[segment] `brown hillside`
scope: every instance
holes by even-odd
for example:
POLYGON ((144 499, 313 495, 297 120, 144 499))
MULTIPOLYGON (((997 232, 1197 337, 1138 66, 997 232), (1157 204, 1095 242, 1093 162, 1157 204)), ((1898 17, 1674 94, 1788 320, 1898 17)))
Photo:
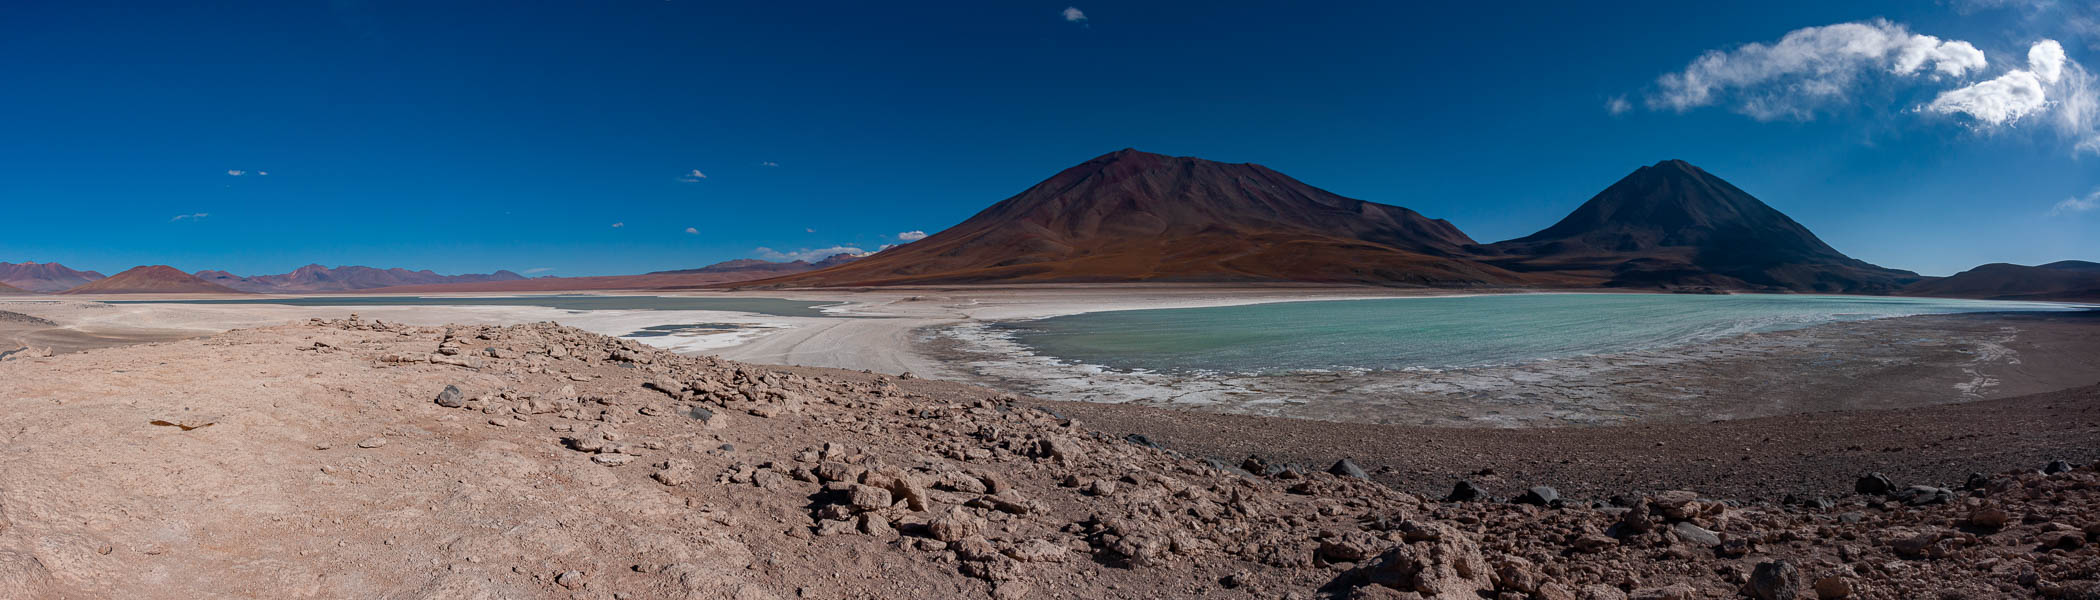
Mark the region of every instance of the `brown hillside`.
POLYGON ((178 293, 240 294, 245 293, 205 281, 169 266, 137 266, 113 276, 76 287, 59 293, 66 294, 178 293))

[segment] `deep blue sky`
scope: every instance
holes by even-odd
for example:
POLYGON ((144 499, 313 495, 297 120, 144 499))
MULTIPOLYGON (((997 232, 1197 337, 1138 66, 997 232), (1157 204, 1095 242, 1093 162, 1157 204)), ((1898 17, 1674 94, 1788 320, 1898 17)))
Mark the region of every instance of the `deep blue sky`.
MULTIPOLYGON (((2100 258, 2100 210, 2051 209, 2100 189, 2100 151, 2076 149, 2080 129, 2038 114, 2004 128, 1919 109, 1937 93, 2025 67, 2030 44, 2059 39, 2072 65, 2100 60, 2087 7, 1985 0, 1998 8, 1914 2, 1540 3, 1483 8, 1405 3, 1077 2, 1085 20, 1065 19, 1066 3, 362 2, 48 2, 0 6, 0 199, 12 224, 0 240, 0 261, 53 261, 110 272, 150 262, 264 275, 314 263, 579 275, 681 268, 758 254, 756 249, 877 248, 908 230, 939 230, 1068 166, 1123 147, 1269 166, 1334 192, 1445 217, 1484 243, 1542 229, 1633 168, 1671 157, 1692 161, 1793 216, 1845 253, 1883 265, 1942 275, 1985 262, 2100 258), (1778 40, 1792 30, 1873 19, 1980 48, 1990 66, 1945 80, 1861 70, 1842 96, 1803 116, 1758 120, 1722 100, 1685 111, 1648 107, 1661 75, 1683 71, 1704 52, 1778 40)), ((1798 81, 1783 79, 1738 95, 1787 94, 1798 81)))

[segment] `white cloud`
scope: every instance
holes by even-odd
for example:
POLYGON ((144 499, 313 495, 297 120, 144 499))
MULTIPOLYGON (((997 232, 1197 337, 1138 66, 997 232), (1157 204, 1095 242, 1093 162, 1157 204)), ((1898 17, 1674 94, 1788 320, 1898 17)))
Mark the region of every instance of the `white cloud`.
POLYGON ((539 267, 537 268, 533 268, 522 271, 523 274, 535 274, 547 272, 554 270, 553 268, 547 267, 539 267))
POLYGON ((209 216, 209 213, 193 213, 191 214, 175 215, 169 222, 192 221, 201 220, 209 216))
POLYGON ((2067 198, 2054 205, 2050 212, 2050 216, 2057 216, 2068 213, 2080 213, 2090 211, 2100 207, 2100 187, 2082 197, 2075 197, 2067 198))
POLYGON ((870 253, 860 248, 847 246, 833 246, 833 247, 810 249, 802 249, 791 251, 780 251, 765 247, 756 248, 753 252, 758 258, 771 261, 782 262, 799 260, 809 262, 815 262, 836 254, 865 255, 870 253))
POLYGON ((247 171, 239 170, 227 170, 226 173, 232 176, 239 176, 244 175, 247 171))
POLYGON ((695 183, 708 177, 698 169, 692 169, 686 174, 679 177, 679 181, 689 183, 695 183))
POLYGON ((1615 116, 1622 115, 1631 110, 1632 106, 1626 97, 1622 95, 1613 97, 1607 100, 1605 107, 1610 114, 1615 116))
POLYGON ((696 235, 700 232, 694 227, 688 227, 684 229, 684 233, 689 234, 696 235))
POLYGON ((260 176, 266 176, 270 174, 266 171, 259 171, 256 173, 260 176))
POLYGON ((765 161, 760 163, 761 166, 770 167, 780 167, 779 163, 772 161, 765 161))
POLYGON ((926 238, 929 235, 920 230, 914 230, 899 233, 895 236, 899 239, 906 242, 915 241, 926 238))
POLYGON ((1980 130, 1992 130, 2012 126, 2032 117, 2039 120, 2074 145, 2074 153, 2089 151, 2100 155, 2100 86, 2096 86, 2094 76, 2078 63, 2068 58, 2060 42, 2045 39, 2032 45, 2027 53, 2027 68, 2010 70, 1996 78, 1943 92, 1921 110, 1946 115, 1964 115, 1980 130))
POLYGON ((814 233, 816 230, 812 227, 806 227, 805 230, 808 233, 814 233))
POLYGON ((616 222, 610 225, 611 228, 624 228, 624 222, 616 222))
POLYGON ((1064 20, 1068 22, 1083 22, 1087 20, 1087 16, 1079 8, 1068 6, 1060 12, 1064 20))
POLYGON ((1957 78, 1988 66, 1984 54, 1968 42, 1912 33, 1901 25, 1879 19, 1792 30, 1775 43, 1749 43, 1727 51, 1708 51, 1680 72, 1665 74, 1657 80, 1658 90, 1646 98, 1648 108, 1681 111, 1717 104, 1729 104, 1736 111, 1759 120, 1810 120, 1818 111, 1846 100, 1863 76, 1884 73, 1905 77, 1957 78))

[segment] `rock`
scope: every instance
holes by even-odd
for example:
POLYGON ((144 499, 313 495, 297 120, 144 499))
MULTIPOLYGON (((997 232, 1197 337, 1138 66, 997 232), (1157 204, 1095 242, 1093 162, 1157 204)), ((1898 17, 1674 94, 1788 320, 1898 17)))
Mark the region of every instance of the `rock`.
POLYGON ((435 399, 435 403, 440 406, 448 408, 459 408, 465 405, 466 400, 460 390, 455 385, 447 385, 435 399))
POLYGON ((1367 480, 1370 478, 1368 473, 1355 463, 1347 458, 1343 458, 1334 463, 1327 471, 1328 473, 1339 476, 1367 480))
POLYGON ((859 511, 870 511, 889 507, 892 501, 890 490, 867 485, 854 485, 848 492, 848 504, 859 511))
POLYGON ((1797 568, 1786 560, 1761 562, 1755 567, 1745 588, 1746 594, 1759 600, 1794 600, 1804 598, 1801 577, 1797 568))
POLYGON ((958 542, 976 535, 985 528, 985 521, 962 507, 953 507, 946 513, 928 522, 926 526, 928 534, 935 539, 951 543, 958 542))
POLYGON ((1966 520, 1972 526, 1989 529, 1999 529, 2012 522, 2013 516, 2006 510, 1993 506, 1984 506, 1971 511, 1966 520))
POLYGON ((1680 521, 1671 525, 1670 530, 1678 539, 1686 543, 1708 548, 1720 546, 1722 541, 1716 533, 1689 522, 1680 521))
POLYGON ((1818 598, 1825 600, 1848 598, 1852 593, 1852 585, 1848 579, 1840 575, 1832 574, 1818 579, 1813 586, 1818 598))
POLYGON ((2045 474, 2055 474, 2069 472, 2073 470, 2072 466, 2069 462, 2060 459, 2051 461, 2041 470, 2045 474))
POLYGON ((1893 496, 1909 506, 1921 506, 1947 503, 1953 500, 1954 496, 1953 492, 1947 489, 1929 486, 1917 485, 1906 488, 1893 496))
POLYGON ((898 533, 887 518, 873 513, 860 515, 860 530, 865 534, 879 538, 885 539, 897 537, 898 533))
POLYGON ((1456 483, 1452 492, 1445 498, 1445 502, 1467 502, 1485 500, 1488 496, 1487 492, 1469 481, 1462 480, 1456 483))
POLYGON ((1662 587, 1637 589, 1629 595, 1629 600, 1698 600, 1701 596, 1700 592, 1690 584, 1678 583, 1662 587))
POLYGON ((1386 551, 1360 572, 1369 583, 1404 591, 1411 591, 1433 600, 1478 600, 1479 592, 1493 589, 1491 573, 1481 554, 1479 547, 1470 537, 1449 526, 1433 524, 1418 524, 1422 528, 1435 530, 1423 535, 1424 541, 1405 544, 1386 551))
POLYGON ((626 454, 597 454, 592 456, 592 461, 598 464, 608 466, 619 466, 627 464, 634 460, 634 456, 626 454))
POLYGON ((1133 433, 1125 436, 1125 440, 1133 444, 1149 448, 1158 449, 1162 449, 1162 446, 1148 437, 1142 434, 1133 433))
POLYGON ((1069 551, 1064 547, 1048 540, 1038 539, 1032 539, 1005 550, 1004 554, 1009 557, 1022 562, 1062 562, 1068 557, 1069 551))
POLYGON ((1511 500, 1512 503, 1542 506, 1555 506, 1560 499, 1556 490, 1549 486, 1536 486, 1529 489, 1523 494, 1511 500))
POLYGON ((1971 473, 1967 478, 1963 486, 1963 490, 1980 490, 1990 486, 1990 478, 1981 473, 1971 473))
POLYGON ((383 436, 377 436, 364 439, 356 443, 361 448, 371 449, 378 448, 385 446, 389 441, 383 436))
POLYGON ((1889 478, 1877 472, 1862 475, 1855 483, 1855 492, 1864 495, 1881 495, 1889 493, 1895 489, 1895 485, 1889 478))
POLYGON ((568 589, 576 589, 583 586, 583 572, 573 570, 564 572, 558 575, 555 580, 558 585, 568 589))
POLYGON ((662 484, 668 486, 676 486, 691 482, 696 479, 696 468, 690 461, 673 458, 658 464, 660 470, 650 476, 662 484))

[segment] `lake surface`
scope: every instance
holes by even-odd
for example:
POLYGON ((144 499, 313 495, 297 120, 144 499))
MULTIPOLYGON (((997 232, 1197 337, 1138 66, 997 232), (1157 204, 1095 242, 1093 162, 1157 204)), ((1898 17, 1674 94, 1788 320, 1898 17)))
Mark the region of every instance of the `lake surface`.
POLYGON ((1310 371, 1436 369, 1488 366, 1683 345, 1749 333, 1780 331, 1834 322, 1917 315, 1974 312, 2086 310, 2075 306, 2046 303, 1910 298, 1780 295, 1561 294, 1514 294, 1455 297, 1293 302, 1224 307, 1099 312, 999 324, 997 329, 1036 353, 1062 361, 1128 371, 1266 374, 1310 371))
POLYGON ((537 296, 475 297, 363 296, 331 296, 257 299, 109 301, 110 304, 263 304, 305 306, 531 306, 580 311, 613 310, 693 310, 739 312, 792 317, 822 317, 828 315, 817 308, 838 303, 762 298, 723 298, 644 296, 552 295, 537 296))

